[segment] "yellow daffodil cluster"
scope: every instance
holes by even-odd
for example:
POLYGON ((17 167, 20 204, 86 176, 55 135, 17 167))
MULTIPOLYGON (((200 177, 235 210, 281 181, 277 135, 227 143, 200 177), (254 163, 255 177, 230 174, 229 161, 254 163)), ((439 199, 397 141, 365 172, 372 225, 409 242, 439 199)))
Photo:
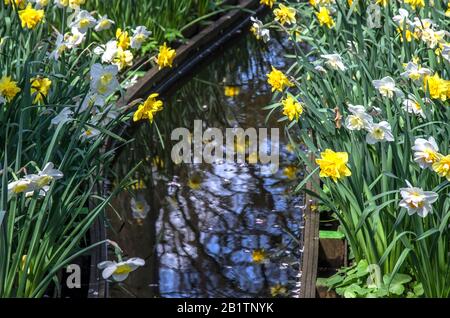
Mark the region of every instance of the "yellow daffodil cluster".
POLYGON ((138 110, 137 109, 133 116, 133 121, 138 121, 143 119, 147 119, 152 123, 153 123, 154 117, 157 112, 161 111, 163 107, 163 103, 161 100, 157 100, 157 97, 160 95, 156 93, 152 93, 143 104, 139 105, 138 110))

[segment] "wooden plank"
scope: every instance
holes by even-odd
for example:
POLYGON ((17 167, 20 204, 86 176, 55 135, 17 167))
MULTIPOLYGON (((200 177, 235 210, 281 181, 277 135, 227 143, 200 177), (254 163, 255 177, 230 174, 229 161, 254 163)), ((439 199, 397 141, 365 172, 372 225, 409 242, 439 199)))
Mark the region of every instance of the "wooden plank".
MULTIPOLYGON (((317 200, 306 193, 305 198, 304 223, 303 245, 302 266, 302 271, 300 293, 300 298, 316 298, 316 284, 318 267, 319 247, 319 233, 320 215, 317 211, 317 200)), ((313 183, 318 183, 319 179, 317 175, 312 176, 312 181, 308 182, 306 186, 307 190, 313 191, 313 183)), ((314 162, 315 158, 312 152, 310 156, 310 161, 314 162)))
POLYGON ((161 81, 165 78, 169 77, 177 71, 177 67, 190 59, 203 49, 207 49, 208 46, 227 29, 234 25, 237 21, 248 14, 248 12, 242 10, 254 9, 259 6, 259 0, 242 0, 238 3, 241 9, 234 9, 227 13, 200 32, 192 38, 188 39, 187 43, 179 47, 176 52, 177 52, 172 68, 165 68, 161 70, 156 66, 149 70, 143 77, 139 79, 137 83, 127 90, 124 100, 128 103, 140 98, 144 98, 153 92, 153 88, 161 81))

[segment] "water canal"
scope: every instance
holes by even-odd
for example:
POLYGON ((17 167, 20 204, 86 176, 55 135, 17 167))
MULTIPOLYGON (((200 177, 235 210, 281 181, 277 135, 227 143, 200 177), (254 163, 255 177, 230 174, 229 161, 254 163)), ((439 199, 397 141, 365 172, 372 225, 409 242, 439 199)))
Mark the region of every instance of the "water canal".
POLYGON ((142 162, 135 174, 137 183, 115 200, 109 214, 112 220, 107 235, 122 247, 126 255, 142 257, 146 260, 146 267, 138 271, 123 283, 113 285, 110 292, 113 297, 290 297, 298 295, 301 254, 302 198, 292 192, 303 172, 296 165, 295 146, 289 143, 276 114, 267 119, 268 111, 263 108, 271 103, 272 93, 265 79, 271 65, 284 70, 286 45, 282 39, 274 39, 267 47, 259 43, 250 34, 241 37, 232 45, 201 66, 189 80, 164 99, 164 111, 158 114, 157 125, 142 124, 134 132, 134 140, 121 154, 115 168, 118 177, 126 174, 136 163, 142 162), (280 139, 266 142, 277 142, 280 150, 280 167, 269 164, 234 163, 221 160, 212 163, 174 165, 170 158, 170 132, 177 127, 187 127, 191 132, 196 118, 202 120, 204 128, 213 127, 224 129, 228 127, 280 127, 280 139), (164 148, 159 140, 164 140, 164 148))

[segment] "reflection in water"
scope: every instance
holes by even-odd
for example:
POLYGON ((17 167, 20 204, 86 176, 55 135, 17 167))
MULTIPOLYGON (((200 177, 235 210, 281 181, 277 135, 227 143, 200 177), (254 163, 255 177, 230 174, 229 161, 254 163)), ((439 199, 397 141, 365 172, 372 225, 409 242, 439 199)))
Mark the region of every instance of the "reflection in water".
POLYGON ((295 296, 298 292, 300 249, 298 244, 302 220, 300 207, 302 199, 291 193, 302 173, 294 164, 296 156, 292 145, 287 143, 281 129, 280 148, 280 167, 275 172, 272 164, 259 164, 233 163, 220 160, 212 164, 172 165, 170 159, 170 131, 177 127, 186 127, 192 131, 194 119, 202 119, 206 127, 277 127, 277 113, 266 123, 267 112, 262 108, 270 103, 272 95, 266 81, 266 75, 270 70, 270 65, 283 69, 284 65, 282 44, 275 40, 264 52, 252 38, 244 38, 204 67, 187 83, 176 91, 165 103, 164 109, 157 118, 158 129, 145 123, 136 130, 134 142, 122 154, 117 166, 117 175, 124 175, 134 163, 143 162, 136 174, 137 183, 131 187, 128 194, 122 194, 113 204, 115 212, 109 211, 113 220, 109 234, 129 255, 146 258, 146 267, 136 272, 125 282, 112 288, 112 296, 163 297, 234 297, 295 296), (165 150, 157 143, 161 138, 165 141, 165 150))

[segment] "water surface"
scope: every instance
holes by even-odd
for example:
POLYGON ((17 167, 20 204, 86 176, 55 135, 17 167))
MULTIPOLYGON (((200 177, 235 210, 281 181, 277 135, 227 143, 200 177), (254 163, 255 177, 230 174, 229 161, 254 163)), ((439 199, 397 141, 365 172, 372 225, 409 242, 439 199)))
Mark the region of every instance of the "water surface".
POLYGON ((139 183, 118 198, 113 204, 115 211, 108 211, 113 220, 109 232, 110 239, 118 242, 128 257, 138 256, 146 260, 146 266, 133 273, 124 283, 113 285, 110 296, 159 297, 290 297, 298 295, 301 226, 302 222, 301 197, 292 193, 302 173, 295 163, 294 146, 289 144, 277 120, 283 116, 274 113, 266 123, 267 111, 262 109, 271 103, 272 93, 265 79, 271 65, 283 70, 285 66, 283 42, 276 39, 267 47, 247 35, 203 65, 193 77, 164 100, 164 111, 158 114, 157 128, 145 123, 135 131, 135 141, 123 151, 116 167, 117 175, 123 175, 137 162, 143 161, 135 176, 139 183), (280 127, 280 166, 276 171, 274 165, 235 163, 220 160, 212 164, 173 165, 170 160, 170 132, 177 127, 186 127, 192 131, 194 119, 204 120, 204 128, 215 127, 223 129, 227 127, 280 127), (147 215, 132 212, 131 198, 149 210, 147 215), (161 138, 165 141, 165 150, 157 143, 161 138))

